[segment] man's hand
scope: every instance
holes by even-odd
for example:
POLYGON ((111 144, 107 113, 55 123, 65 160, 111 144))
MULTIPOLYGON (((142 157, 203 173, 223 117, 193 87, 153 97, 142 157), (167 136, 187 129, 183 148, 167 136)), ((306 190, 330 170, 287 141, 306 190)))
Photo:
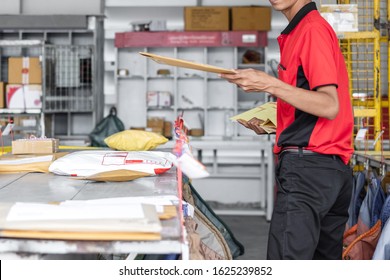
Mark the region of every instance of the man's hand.
POLYGON ((240 124, 249 129, 253 130, 256 134, 261 135, 259 134, 264 134, 268 133, 262 128, 261 129, 260 125, 265 122, 264 121, 256 118, 254 117, 248 121, 242 120, 244 119, 239 119, 237 120, 240 124))
POLYGON ((220 74, 220 77, 227 80, 229 82, 235 84, 246 92, 268 92, 268 87, 276 83, 281 82, 276 78, 271 76, 262 71, 257 70, 249 68, 247 69, 235 69, 235 74, 220 74))

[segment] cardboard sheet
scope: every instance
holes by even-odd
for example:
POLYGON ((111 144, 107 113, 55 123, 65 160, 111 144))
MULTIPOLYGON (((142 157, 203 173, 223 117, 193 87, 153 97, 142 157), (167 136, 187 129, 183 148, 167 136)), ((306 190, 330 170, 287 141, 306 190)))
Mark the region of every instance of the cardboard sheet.
MULTIPOLYGON (((142 208, 142 213, 135 215, 123 209, 121 205, 108 207, 110 205, 90 205, 84 200, 85 204, 82 207, 82 202, 64 206, 57 204, 21 203, 0 203, 0 237, 26 238, 49 239, 74 240, 161 240, 161 225, 154 206, 142 204, 131 206, 142 208), (38 215, 40 211, 45 209, 45 207, 55 207, 64 208, 62 213, 47 213, 43 215, 38 215), (20 204, 17 215, 11 213, 17 204, 20 204), (73 218, 77 214, 85 216, 80 218, 73 218), (72 209, 77 211, 77 213, 70 213, 72 209), (56 215, 60 219, 54 219, 56 215), (69 217, 63 216, 68 213, 69 217), (99 207, 101 211, 96 211, 99 207), (94 218, 95 213, 98 217, 94 218), (32 211, 27 211, 31 208, 32 211)), ((168 213, 171 217, 173 213, 168 213)))
POLYGON ((144 204, 155 205, 158 217, 161 220, 169 219, 177 216, 177 212, 175 204, 177 204, 178 200, 177 196, 171 195, 166 195, 164 196, 148 196, 126 197, 118 197, 98 199, 94 199, 85 201, 81 200, 68 200, 60 203, 63 205, 72 205, 85 204, 85 203, 94 205, 119 204, 130 204, 138 202, 144 204))
POLYGON ((136 241, 157 240, 161 240, 161 236, 160 233, 153 233, 145 232, 147 233, 137 232, 71 232, 49 231, 20 230, 0 230, 0 237, 17 238, 47 239, 64 240, 86 240, 95 241, 93 240, 102 241, 136 241))
POLYGON ((185 68, 193 69, 202 71, 209 72, 224 74, 235 74, 234 70, 222 68, 206 64, 204 64, 192 62, 185 60, 167 57, 145 52, 139 52, 140 54, 153 60, 158 63, 163 64, 185 68))

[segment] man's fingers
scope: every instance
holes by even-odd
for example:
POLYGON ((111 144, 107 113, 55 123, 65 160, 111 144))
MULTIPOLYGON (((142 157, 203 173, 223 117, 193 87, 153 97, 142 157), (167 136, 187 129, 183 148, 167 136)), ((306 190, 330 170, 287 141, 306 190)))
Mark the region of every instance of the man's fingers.
POLYGON ((242 119, 238 119, 237 122, 244 126, 244 127, 249 128, 247 122, 246 121, 242 119))
POLYGON ((264 121, 259 119, 255 117, 251 119, 248 121, 248 124, 259 126, 260 125, 263 123, 264 123, 264 121))

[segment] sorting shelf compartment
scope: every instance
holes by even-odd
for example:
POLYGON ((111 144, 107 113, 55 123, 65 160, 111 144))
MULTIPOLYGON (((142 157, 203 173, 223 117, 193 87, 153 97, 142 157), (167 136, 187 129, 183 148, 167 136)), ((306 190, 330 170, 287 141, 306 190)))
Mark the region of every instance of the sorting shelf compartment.
MULTIPOLYGON (((122 120, 127 128, 134 127, 146 127, 148 117, 161 117, 172 123, 178 115, 182 113, 190 129, 204 129, 204 136, 215 136, 228 137, 241 136, 236 124, 230 122, 228 118, 240 112, 239 105, 242 93, 236 86, 219 77, 218 74, 160 64, 139 54, 139 52, 146 52, 162 56, 176 58, 198 63, 208 64, 218 67, 230 69, 249 67, 268 72, 265 62, 267 49, 267 32, 252 31, 206 32, 172 32, 121 32, 115 34, 116 59, 115 64, 118 68, 115 72, 115 92, 117 96, 118 115, 122 120), (248 49, 262 57, 260 63, 243 63, 243 55, 248 49), (250 42, 245 41, 249 34, 251 38, 250 42), (152 99, 159 94, 156 100, 152 99), (120 75, 124 73, 128 75, 120 75)), ((254 104, 259 102, 263 103, 266 99, 264 93, 254 94, 246 93, 254 104)))

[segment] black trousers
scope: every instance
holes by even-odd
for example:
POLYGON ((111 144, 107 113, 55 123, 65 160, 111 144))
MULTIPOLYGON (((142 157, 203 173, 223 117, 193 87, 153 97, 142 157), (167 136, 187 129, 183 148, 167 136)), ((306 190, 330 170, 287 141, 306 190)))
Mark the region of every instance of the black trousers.
POLYGON ((348 210, 353 184, 353 173, 351 167, 343 163, 338 156, 322 155, 316 153, 306 154, 295 152, 283 152, 279 155, 275 170, 277 189, 277 194, 270 226, 268 245, 267 259, 279 260, 286 259, 306 260, 313 259, 341 259, 343 235, 348 217, 348 210))

